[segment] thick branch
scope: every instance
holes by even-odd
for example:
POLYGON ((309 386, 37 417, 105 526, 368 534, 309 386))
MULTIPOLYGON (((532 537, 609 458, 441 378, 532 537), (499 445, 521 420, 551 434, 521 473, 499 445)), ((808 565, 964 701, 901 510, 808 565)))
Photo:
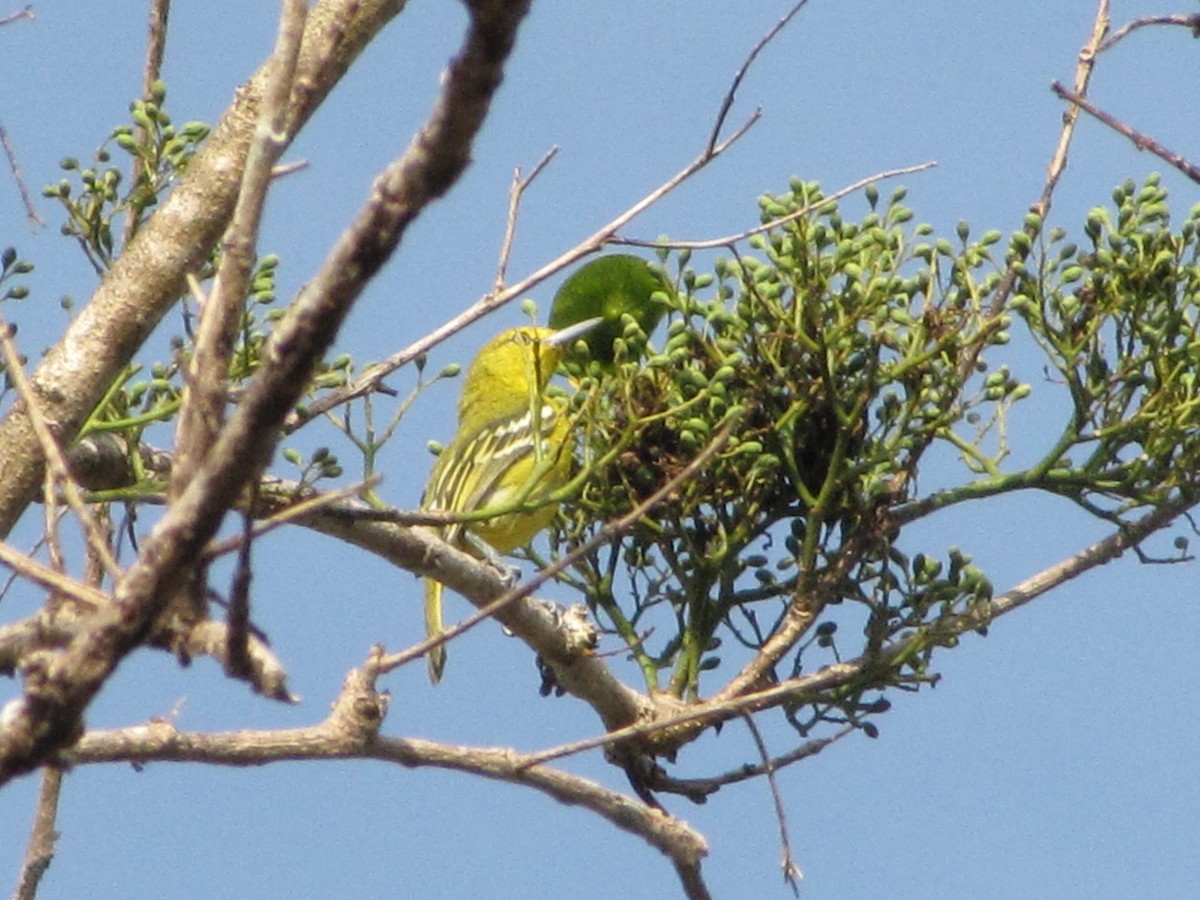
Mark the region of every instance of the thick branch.
MULTIPOLYGON (((486 564, 450 546, 426 530, 384 522, 363 520, 359 505, 345 501, 297 518, 296 523, 347 542, 415 573, 435 575, 450 588, 481 606, 503 595, 507 587, 502 577, 486 564)), ((536 599, 525 598, 506 605, 493 616, 547 660, 554 660, 561 685, 592 706, 607 729, 645 720, 654 710, 649 700, 620 681, 600 658, 579 653, 560 617, 536 599)))
POLYGON ((413 768, 428 766, 453 770, 532 788, 564 804, 586 808, 617 827, 640 838, 672 859, 676 864, 696 871, 708 848, 703 838, 684 822, 581 777, 531 763, 529 757, 504 748, 472 748, 417 739, 379 737, 377 732, 387 709, 386 696, 376 692, 374 685, 376 657, 363 669, 351 671, 328 719, 315 726, 284 730, 213 733, 183 733, 164 720, 120 730, 89 732, 62 756, 69 765, 109 762, 198 762, 212 765, 245 766, 295 760, 373 759, 413 768))

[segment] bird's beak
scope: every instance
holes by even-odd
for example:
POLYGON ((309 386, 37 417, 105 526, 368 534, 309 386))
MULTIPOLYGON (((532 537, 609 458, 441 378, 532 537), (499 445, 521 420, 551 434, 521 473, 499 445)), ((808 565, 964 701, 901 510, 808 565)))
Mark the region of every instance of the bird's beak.
POLYGON ((568 344, 597 325, 604 321, 603 317, 593 317, 573 324, 557 331, 546 339, 545 343, 552 346, 562 346, 568 344))

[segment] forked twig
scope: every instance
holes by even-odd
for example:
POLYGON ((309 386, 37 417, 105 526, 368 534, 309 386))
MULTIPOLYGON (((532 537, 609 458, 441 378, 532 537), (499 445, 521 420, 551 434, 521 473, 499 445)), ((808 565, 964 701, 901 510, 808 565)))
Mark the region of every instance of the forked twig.
POLYGON ((728 114, 735 99, 736 93, 748 71, 760 53, 788 24, 806 4, 807 0, 799 0, 755 45, 740 66, 722 100, 707 146, 708 152, 712 152, 716 146, 728 114))
POLYGON ((559 151, 559 146, 552 146, 542 157, 527 177, 523 177, 519 166, 515 171, 509 195, 509 204, 504 235, 502 241, 493 292, 498 293, 503 290, 508 264, 515 235, 519 209, 524 193, 559 151))

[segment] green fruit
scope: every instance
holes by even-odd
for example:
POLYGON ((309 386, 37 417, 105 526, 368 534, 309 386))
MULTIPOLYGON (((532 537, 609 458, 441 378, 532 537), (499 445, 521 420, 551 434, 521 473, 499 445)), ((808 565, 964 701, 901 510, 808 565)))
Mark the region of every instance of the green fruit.
POLYGON ((564 282, 555 295, 549 319, 549 327, 558 330, 589 318, 600 317, 603 321, 581 338, 586 343, 593 358, 609 365, 614 360, 614 342, 618 337, 631 338, 621 320, 624 315, 630 315, 647 338, 662 319, 668 308, 663 299, 652 296, 657 292, 673 296, 673 288, 666 278, 641 257, 623 254, 616 254, 599 258, 585 265, 564 282))

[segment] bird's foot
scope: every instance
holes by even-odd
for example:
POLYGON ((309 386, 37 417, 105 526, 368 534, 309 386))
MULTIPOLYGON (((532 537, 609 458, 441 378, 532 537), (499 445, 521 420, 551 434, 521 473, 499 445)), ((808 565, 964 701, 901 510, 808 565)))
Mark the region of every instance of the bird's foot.
POLYGON ((468 532, 466 535, 466 539, 477 554, 503 581, 506 589, 511 589, 519 583, 521 575, 520 569, 503 561, 494 548, 478 537, 468 532))

